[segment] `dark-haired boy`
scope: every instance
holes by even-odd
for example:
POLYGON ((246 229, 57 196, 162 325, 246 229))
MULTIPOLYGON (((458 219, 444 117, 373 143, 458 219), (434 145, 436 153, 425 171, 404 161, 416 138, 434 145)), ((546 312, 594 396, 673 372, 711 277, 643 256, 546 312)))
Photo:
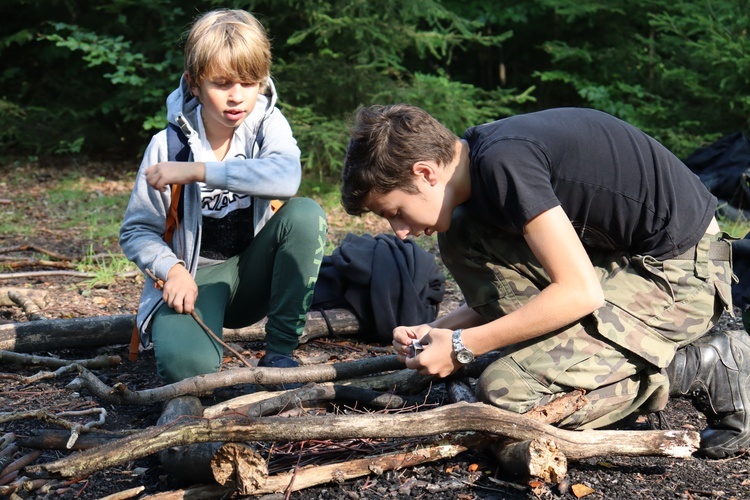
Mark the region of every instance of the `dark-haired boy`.
POLYGON ((467 300, 461 308, 427 325, 400 326, 394 330, 394 349, 407 366, 429 375, 447 376, 477 356, 499 349, 500 357, 487 368, 476 383, 479 399, 520 414, 578 387, 587 390, 588 404, 559 424, 569 428, 595 428, 612 424, 631 415, 663 410, 670 395, 694 395, 696 406, 707 415, 710 424, 702 433, 701 453, 714 459, 731 455, 750 444, 750 341, 744 331, 707 334, 724 311, 731 312, 731 247, 714 219, 716 200, 699 181, 672 153, 642 131, 610 115, 590 109, 559 108, 512 117, 468 129, 460 139, 422 109, 406 105, 361 108, 353 124, 343 172, 342 203, 350 215, 371 211, 387 219, 399 237, 437 234, 442 258, 467 300), (408 358, 410 344, 419 339, 425 350, 408 358))

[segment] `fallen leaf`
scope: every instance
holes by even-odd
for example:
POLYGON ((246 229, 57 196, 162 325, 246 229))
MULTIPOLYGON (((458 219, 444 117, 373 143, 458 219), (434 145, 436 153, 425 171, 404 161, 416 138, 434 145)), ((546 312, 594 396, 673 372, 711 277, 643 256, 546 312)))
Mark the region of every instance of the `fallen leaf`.
POLYGON ((475 463, 469 465, 468 470, 470 472, 474 472, 478 470, 479 469, 479 465, 475 463))
POLYGON ((578 483, 571 486, 571 489, 576 498, 581 498, 595 492, 595 490, 583 484, 578 483))

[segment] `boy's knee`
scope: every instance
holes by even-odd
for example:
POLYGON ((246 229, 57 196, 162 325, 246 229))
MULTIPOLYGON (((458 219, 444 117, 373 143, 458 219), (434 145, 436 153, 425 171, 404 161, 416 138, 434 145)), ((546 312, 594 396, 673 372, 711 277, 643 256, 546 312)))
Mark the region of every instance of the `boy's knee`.
POLYGON ((535 406, 544 395, 534 387, 532 387, 512 361, 508 361, 501 358, 490 365, 480 376, 476 384, 476 393, 478 400, 515 413, 524 413, 535 406))
POLYGON ((287 211, 291 212, 290 216, 295 219, 308 220, 316 220, 321 217, 325 218, 325 213, 320 205, 314 200, 310 198, 301 197, 299 198, 293 198, 287 201, 284 206, 287 211))
POLYGON ((217 372, 221 360, 217 352, 193 349, 189 350, 185 349, 178 352, 156 352, 156 358, 157 370, 160 377, 168 383, 173 383, 191 377, 217 372))
POLYGON ((318 203, 309 198, 293 198, 285 203, 284 209, 285 211, 284 215, 288 224, 294 227, 294 233, 300 236, 307 234, 314 235, 317 239, 317 235, 327 232, 327 222, 325 213, 318 203))

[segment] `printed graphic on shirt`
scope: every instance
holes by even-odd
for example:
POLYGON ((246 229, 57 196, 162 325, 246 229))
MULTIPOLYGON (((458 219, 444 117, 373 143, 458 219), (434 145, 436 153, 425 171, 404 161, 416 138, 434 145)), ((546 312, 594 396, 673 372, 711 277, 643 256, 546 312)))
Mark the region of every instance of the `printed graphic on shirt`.
MULTIPOLYGON (((225 217, 230 213, 234 211, 250 207, 252 203, 252 197, 249 195, 237 194, 225 189, 218 189, 210 188, 201 182, 201 203, 202 213, 204 217, 219 219, 225 217)), ((246 158, 245 154, 237 154, 234 158, 246 158)))

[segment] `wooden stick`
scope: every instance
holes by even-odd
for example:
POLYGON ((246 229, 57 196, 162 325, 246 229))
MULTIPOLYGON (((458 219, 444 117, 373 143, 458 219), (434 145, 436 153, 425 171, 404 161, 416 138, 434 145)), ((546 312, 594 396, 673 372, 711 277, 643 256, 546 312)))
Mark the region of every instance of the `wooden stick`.
POLYGON ((23 309, 24 312, 29 321, 33 321, 47 319, 43 314, 39 306, 27 295, 14 291, 9 291, 8 296, 13 302, 23 309))
POLYGON ((145 490, 145 486, 139 486, 105 496, 100 498, 99 500, 126 500, 138 496, 141 492, 145 490))
POLYGON ((121 363, 121 356, 111 355, 99 355, 94 358, 74 360, 68 360, 57 358, 11 352, 9 351, 0 351, 0 363, 36 365, 52 368, 59 368, 65 366, 76 364, 91 369, 98 369, 115 367, 121 363))
POLYGON ((588 402, 585 396, 585 391, 581 388, 560 396, 544 406, 533 408, 524 414, 528 417, 543 423, 550 424, 558 423, 585 406, 588 402))
MULTIPOLYGON (((57 271, 34 271, 24 272, 4 273, 0 273, 0 280, 9 279, 31 278, 35 278, 47 276, 68 276, 82 278, 96 278, 96 273, 85 272, 70 270, 57 271)), ((119 273, 117 276, 124 279, 133 278, 141 274, 140 271, 129 271, 127 272, 119 273)))
POLYGON ((197 395, 208 394, 219 388, 251 383, 261 385, 284 384, 314 382, 326 382, 403 368, 402 363, 397 360, 395 356, 383 356, 374 358, 366 358, 354 361, 312 366, 304 366, 293 368, 237 368, 189 378, 172 384, 140 391, 132 391, 120 383, 114 387, 109 387, 87 369, 78 366, 79 376, 68 385, 72 388, 78 390, 85 388, 92 392, 100 400, 112 403, 141 405, 158 403, 188 394, 197 395))
POLYGON ((40 253, 62 261, 72 261, 77 260, 76 258, 63 255, 33 244, 23 244, 18 246, 0 248, 0 254, 7 253, 23 252, 27 251, 40 253))
POLYGON ((27 467, 27 473, 39 474, 48 473, 71 477, 79 477, 149 455, 165 448, 193 443, 217 441, 232 442, 257 441, 298 441, 314 439, 381 438, 396 438, 428 436, 445 433, 472 431, 500 435, 518 441, 530 440, 543 435, 556 442, 563 453, 570 459, 607 455, 622 455, 629 456, 658 455, 685 458, 697 450, 700 440, 696 431, 567 431, 537 422, 527 417, 480 403, 456 403, 424 412, 392 415, 372 414, 337 416, 308 416, 291 419, 280 417, 247 418, 234 416, 220 417, 210 420, 198 419, 180 420, 166 426, 147 429, 135 436, 128 436, 106 447, 87 450, 49 463, 27 467))
POLYGON ((4 477, 14 472, 19 471, 29 464, 35 460, 43 453, 39 450, 35 450, 25 454, 8 465, 0 472, 0 477, 4 477))
POLYGON ((41 308, 43 308, 47 305, 48 295, 47 291, 33 289, 29 288, 9 287, 0 288, 0 306, 14 306, 16 303, 8 296, 13 292, 21 294, 28 297, 41 308))

